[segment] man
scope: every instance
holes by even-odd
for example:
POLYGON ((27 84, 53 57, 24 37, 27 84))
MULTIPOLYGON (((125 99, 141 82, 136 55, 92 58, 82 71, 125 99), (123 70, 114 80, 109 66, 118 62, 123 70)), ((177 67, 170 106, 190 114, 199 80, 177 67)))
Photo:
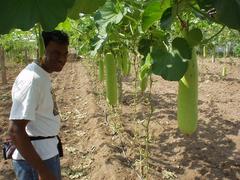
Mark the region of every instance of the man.
POLYGON ((52 95, 49 73, 61 71, 67 60, 69 40, 68 35, 61 31, 55 30, 51 32, 43 32, 42 34, 45 46, 45 55, 40 61, 31 63, 24 69, 19 74, 14 83, 12 90, 12 100, 13 102, 10 115, 9 135, 16 148, 12 156, 14 170, 18 180, 33 180, 37 179, 46 180, 57 180, 61 179, 60 164, 59 156, 57 147, 58 139, 56 136, 59 132, 60 126, 60 120, 54 99, 52 95), (28 137, 43 137, 42 139, 32 140, 28 137))

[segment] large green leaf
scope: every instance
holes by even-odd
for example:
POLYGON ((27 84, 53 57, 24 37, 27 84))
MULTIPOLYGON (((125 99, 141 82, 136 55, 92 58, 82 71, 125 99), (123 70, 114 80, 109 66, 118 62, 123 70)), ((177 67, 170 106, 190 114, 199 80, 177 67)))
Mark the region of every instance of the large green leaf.
POLYGON ((187 41, 186 40, 186 39, 178 37, 176 38, 172 41, 172 46, 173 48, 178 50, 180 54, 183 58, 190 59, 192 58, 192 50, 187 41))
POLYGON ((188 32, 187 31, 186 39, 190 46, 192 46, 192 47, 197 45, 202 41, 203 37, 202 31, 198 28, 195 28, 193 29, 188 32))
POLYGON ((170 29, 171 26, 173 21, 172 8, 171 6, 170 8, 166 9, 163 14, 160 21, 160 27, 163 29, 170 29))
POLYGON ((169 0, 153 0, 149 2, 144 10, 143 16, 142 27, 144 31, 146 30, 157 21, 161 19, 161 17, 165 10, 171 6, 171 1, 169 0))
POLYGON ((145 57, 146 57, 149 52, 150 52, 150 48, 152 44, 152 41, 151 40, 146 38, 142 38, 139 42, 138 48, 138 52, 145 57))
POLYGON ((223 24, 231 28, 235 29, 240 30, 240 18, 239 20, 240 14, 240 1, 238 0, 197 0, 199 6, 210 14, 210 11, 214 9, 215 9, 216 13, 212 12, 211 15, 216 22, 223 24))
POLYGON ((28 30, 33 27, 36 23, 40 23, 43 29, 49 31, 56 27, 58 23, 64 21, 67 15, 67 9, 73 6, 75 0, 23 0, 25 1, 19 0, 8 0, 4 1, 1 1, 0 10, 0 33, 3 34, 8 33, 11 29, 15 28, 19 28, 23 30, 28 30))
POLYGON ((216 21, 217 21, 228 26, 228 27, 240 30, 240 1, 238 0, 216 0, 215 4, 216 12, 216 17, 215 15, 216 21))
POLYGON ((197 2, 200 8, 203 9, 208 10, 213 8, 213 5, 215 0, 197 0, 197 2))
POLYGON ((79 13, 83 13, 87 14, 91 13, 95 11, 107 1, 105 0, 91 0, 91 2, 88 0, 76 0, 73 7, 70 10, 69 8, 68 16, 73 19, 79 19, 79 13))
POLYGON ((163 51, 160 49, 156 48, 155 50, 154 48, 151 54, 153 60, 152 71, 154 74, 159 75, 163 77, 163 79, 171 81, 179 81, 184 75, 187 70, 188 64, 188 62, 181 58, 176 52, 172 53, 164 51, 163 51))
MULTIPOLYGON (((161 30, 156 29, 151 31, 151 34, 149 38, 145 37, 144 37, 139 41, 138 48, 138 52, 146 58, 147 54, 150 53, 151 46, 158 47, 159 49, 166 50, 166 43, 168 46, 168 34, 161 30)), ((145 63, 145 60, 144 61, 145 63)))
POLYGON ((107 39, 107 34, 103 35, 105 36, 102 36, 98 35, 100 36, 95 36, 91 43, 93 47, 93 50, 90 52, 91 56, 95 56, 100 48, 101 48, 107 39))
POLYGON ((104 5, 104 6, 99 9, 96 14, 94 18, 98 26, 99 32, 101 34, 106 34, 106 29, 109 24, 117 24, 122 20, 124 16, 127 12, 125 8, 124 9, 124 5, 119 3, 117 7, 115 6, 117 5, 110 0, 108 0, 104 5))
POLYGON ((69 18, 68 18, 63 22, 59 23, 57 27, 55 28, 57 29, 65 31, 70 31, 72 28, 72 26, 69 18))

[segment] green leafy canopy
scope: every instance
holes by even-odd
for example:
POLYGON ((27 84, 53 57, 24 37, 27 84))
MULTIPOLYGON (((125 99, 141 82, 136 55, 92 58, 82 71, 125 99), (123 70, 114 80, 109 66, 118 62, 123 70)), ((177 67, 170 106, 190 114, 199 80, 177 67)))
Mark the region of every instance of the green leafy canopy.
POLYGON ((215 14, 214 11, 212 13, 213 18, 211 19, 218 23, 223 24, 231 28, 235 29, 240 30, 240 19, 239 21, 240 13, 240 1, 238 0, 196 0, 201 9, 204 9, 205 11, 210 13, 210 11, 214 10, 215 10, 215 14))
POLYGON ((24 30, 28 30, 33 27, 36 23, 40 23, 44 30, 50 30, 57 26, 58 23, 64 21, 67 15, 67 9, 73 6, 74 0, 40 0, 42 1, 34 0, 27 0, 23 1, 15 0, 10 0, 6 1, 2 1, 0 7, 0 33, 4 34, 9 32, 12 28, 18 28, 24 30))
POLYGON ((142 27, 145 32, 151 25, 152 25, 161 18, 161 17, 165 10, 169 8, 171 4, 170 2, 172 1, 168 0, 151 0, 147 5, 144 10, 142 22, 142 27))
POLYGON ((153 48, 153 50, 151 54, 153 60, 152 71, 154 74, 159 75, 163 77, 163 79, 171 81, 179 81, 184 75, 187 70, 188 64, 188 62, 182 58, 181 57, 177 52, 172 52, 172 53, 165 51, 162 50, 158 48, 153 48))
POLYGON ((82 13, 89 14, 95 11, 107 1, 105 0, 91 0, 91 2, 86 0, 75 0, 75 2, 73 6, 68 12, 68 16, 73 19, 77 19, 79 18, 79 14, 80 12, 82 13))
POLYGON ((6 1, 1 1, 0 8, 0 34, 4 34, 8 33, 11 29, 18 28, 24 30, 28 30, 34 26, 37 23, 41 24, 43 30, 50 31, 56 27, 59 23, 64 21, 68 14, 75 18, 79 15, 80 12, 89 13, 93 12, 101 6, 107 0, 92 0, 91 3, 87 0, 40 0, 42 1, 36 0, 26 0, 22 1, 18 0, 8 0, 6 1))
POLYGON ((203 37, 202 31, 198 28, 195 28, 193 29, 188 32, 187 31, 186 38, 186 39, 190 46, 192 46, 192 47, 197 45, 202 41, 203 37))
POLYGON ((120 6, 123 4, 116 4, 114 3, 110 0, 108 0, 103 7, 100 8, 97 12, 94 18, 98 27, 100 35, 101 34, 107 34, 106 29, 109 24, 117 24, 122 20, 124 16, 127 12, 124 8, 124 6, 120 6))
POLYGON ((192 57, 192 50, 187 41, 183 38, 178 37, 174 39, 172 43, 172 47, 175 49, 177 49, 183 58, 187 59, 191 59, 192 57))

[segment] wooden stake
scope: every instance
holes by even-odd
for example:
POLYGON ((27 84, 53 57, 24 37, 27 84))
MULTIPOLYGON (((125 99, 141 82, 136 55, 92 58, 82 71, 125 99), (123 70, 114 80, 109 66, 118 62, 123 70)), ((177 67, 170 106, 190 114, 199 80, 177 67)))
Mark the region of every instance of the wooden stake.
POLYGON ((0 68, 2 79, 2 84, 5 85, 7 84, 6 69, 5 64, 5 60, 4 49, 0 47, 0 68))

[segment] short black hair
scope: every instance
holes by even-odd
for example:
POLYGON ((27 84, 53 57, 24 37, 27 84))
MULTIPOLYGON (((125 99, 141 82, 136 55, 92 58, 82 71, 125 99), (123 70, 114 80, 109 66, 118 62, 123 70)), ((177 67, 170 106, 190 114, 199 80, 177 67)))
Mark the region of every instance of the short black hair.
POLYGON ((69 39, 68 35, 64 32, 59 30, 56 30, 48 32, 44 31, 43 30, 42 35, 44 42, 45 47, 47 47, 47 45, 48 45, 50 41, 57 42, 57 43, 69 45, 69 39))

